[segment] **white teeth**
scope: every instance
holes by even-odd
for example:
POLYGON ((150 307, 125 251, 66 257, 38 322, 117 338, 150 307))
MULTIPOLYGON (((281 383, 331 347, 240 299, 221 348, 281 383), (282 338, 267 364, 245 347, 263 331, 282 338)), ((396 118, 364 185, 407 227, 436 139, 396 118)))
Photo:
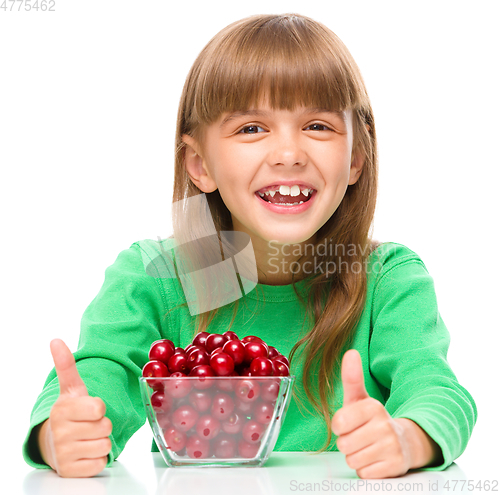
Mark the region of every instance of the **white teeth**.
POLYGON ((281 185, 279 188, 279 193, 282 195, 290 195, 290 187, 285 185, 281 185))
POLYGON ((293 185, 290 189, 290 187, 285 185, 281 185, 279 188, 279 193, 282 195, 289 195, 293 197, 298 196, 300 193, 300 187, 296 185, 293 185))
POLYGON ((274 197, 276 193, 276 191, 267 191, 264 193, 259 192, 259 195, 262 197, 269 196, 274 197))
POLYGON ((305 197, 309 196, 309 194, 313 192, 313 189, 305 188, 302 191, 298 185, 294 185, 291 187, 285 185, 281 185, 278 190, 269 190, 264 193, 259 192, 260 197, 269 196, 274 197, 277 192, 284 196, 288 195, 294 197, 299 195, 302 193, 305 197))

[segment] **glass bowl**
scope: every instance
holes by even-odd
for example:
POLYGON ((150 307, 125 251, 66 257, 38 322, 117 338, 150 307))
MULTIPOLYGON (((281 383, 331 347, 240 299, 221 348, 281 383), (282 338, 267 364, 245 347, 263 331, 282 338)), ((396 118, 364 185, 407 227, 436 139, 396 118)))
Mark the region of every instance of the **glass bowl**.
POLYGON ((168 466, 215 467, 230 467, 261 466, 266 462, 276 443, 288 408, 295 376, 270 376, 260 377, 233 376, 229 377, 177 377, 173 378, 139 377, 142 398, 149 423, 160 452, 168 466))

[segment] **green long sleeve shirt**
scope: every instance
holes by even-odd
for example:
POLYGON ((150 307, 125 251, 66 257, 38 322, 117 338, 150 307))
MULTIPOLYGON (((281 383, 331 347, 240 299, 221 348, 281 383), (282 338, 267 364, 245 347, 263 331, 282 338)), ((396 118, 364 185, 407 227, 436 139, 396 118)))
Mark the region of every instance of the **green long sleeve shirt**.
MULTIPOLYGON (((450 336, 438 310, 433 280, 418 255, 399 243, 383 243, 370 254, 368 266, 368 286, 365 307, 356 329, 351 347, 359 351, 362 360, 366 390, 370 396, 380 401, 393 418, 407 417, 417 423, 441 448, 444 461, 440 466, 422 468, 426 470, 444 470, 465 450, 477 417, 476 405, 470 394, 458 381, 447 361, 450 336)), ((112 445, 108 466, 116 459, 131 436, 144 424, 146 417, 137 381, 153 341, 164 338, 172 339, 176 346, 186 347, 194 334, 195 317, 190 315, 186 301, 180 281, 156 262, 164 250, 174 257, 173 238, 160 241, 141 240, 120 253, 114 263, 106 269, 103 286, 83 314, 78 349, 74 354, 78 370, 91 396, 99 396, 106 403, 106 416, 113 422, 112 445), (150 272, 156 266, 156 274, 150 272)), ((240 336, 257 335, 287 356, 295 343, 313 326, 291 285, 275 286, 258 284, 255 288, 240 299, 237 316, 231 328, 240 336)), ((274 451, 316 451, 324 445, 327 433, 325 422, 305 400, 302 382, 302 365, 299 359, 290 372, 296 376, 295 393, 302 398, 300 405, 293 396, 274 451)), ((49 417, 50 411, 59 394, 58 377, 53 368, 34 406, 23 450, 24 460, 33 467, 46 468, 34 443, 33 429, 49 417)), ((221 333, 227 330, 233 314, 233 303, 220 309, 210 328, 210 332, 221 333)), ((335 410, 342 406, 342 383, 335 382, 335 410)), ((296 284, 300 294, 305 294, 304 280, 296 284)), ((329 450, 336 450, 334 435, 329 450)))

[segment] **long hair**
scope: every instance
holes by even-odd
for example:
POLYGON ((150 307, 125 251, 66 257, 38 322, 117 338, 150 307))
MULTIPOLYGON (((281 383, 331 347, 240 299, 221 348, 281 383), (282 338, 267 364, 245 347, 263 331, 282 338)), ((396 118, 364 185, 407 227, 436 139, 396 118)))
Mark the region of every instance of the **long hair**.
MULTIPOLYGON (((360 151, 364 158, 363 170, 357 182, 349 186, 338 208, 327 222, 318 230, 312 254, 303 254, 297 262, 305 263, 315 257, 318 263, 334 262, 336 267, 344 267, 332 276, 320 271, 307 279, 308 299, 304 305, 313 317, 314 326, 292 349, 289 358, 292 362, 302 356, 304 361, 302 381, 306 395, 316 412, 324 417, 328 433, 326 443, 318 452, 326 450, 332 439, 331 422, 333 407, 334 383, 337 379, 342 349, 349 344, 364 307, 367 285, 366 265, 368 257, 375 246, 370 231, 376 207, 378 163, 375 127, 371 106, 359 68, 343 43, 332 31, 319 22, 298 14, 256 15, 234 22, 215 35, 201 51, 188 74, 180 100, 176 132, 175 171, 173 198, 174 203, 202 193, 190 179, 184 164, 185 144, 182 140, 182 134, 190 134, 202 147, 204 130, 224 113, 249 109, 258 104, 265 92, 272 109, 292 110, 301 105, 338 111, 351 110, 353 123, 353 152, 360 151), (324 242, 343 248, 327 253, 321 258, 316 247, 324 242)), ((220 242, 220 232, 232 230, 231 215, 217 190, 205 195, 220 242)), ((187 217, 194 240, 203 235, 206 225, 196 225, 194 212, 173 210, 173 233, 184 231, 187 217)), ((196 332, 206 331, 218 309, 197 315, 196 332)), ((236 300, 234 315, 239 307, 236 300)))

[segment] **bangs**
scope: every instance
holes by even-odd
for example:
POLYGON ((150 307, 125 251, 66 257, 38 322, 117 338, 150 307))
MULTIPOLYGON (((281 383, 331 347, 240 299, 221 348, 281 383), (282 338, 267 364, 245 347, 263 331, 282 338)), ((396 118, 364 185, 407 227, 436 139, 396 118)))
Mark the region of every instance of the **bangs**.
POLYGON ((221 115, 227 112, 245 111, 256 107, 265 100, 273 110, 294 110, 300 106, 325 109, 339 112, 349 109, 364 108, 369 102, 359 70, 341 40, 327 28, 302 16, 289 15, 278 17, 269 15, 256 18, 254 22, 234 23, 213 38, 200 54, 186 83, 191 85, 191 100, 186 107, 192 114, 184 116, 188 128, 183 132, 193 131, 197 123, 208 125, 218 120, 221 115))

